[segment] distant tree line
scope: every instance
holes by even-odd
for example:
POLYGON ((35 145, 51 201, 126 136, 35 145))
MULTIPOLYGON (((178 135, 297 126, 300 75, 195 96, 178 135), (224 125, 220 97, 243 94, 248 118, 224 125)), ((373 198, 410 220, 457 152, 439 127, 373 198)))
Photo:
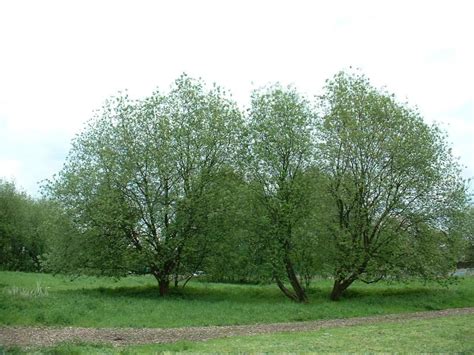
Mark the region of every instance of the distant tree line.
POLYGON ((67 231, 64 227, 64 223, 68 223, 68 217, 61 213, 58 207, 53 201, 46 199, 33 199, 24 192, 18 189, 13 182, 0 179, 0 269, 5 270, 30 271, 44 271, 45 257, 51 247, 51 240, 56 237, 56 233, 63 233, 67 231))
POLYGON ((6 269, 121 276, 131 273, 150 273, 157 279, 160 295, 166 295, 171 285, 185 284, 194 274, 203 273, 209 280, 233 282, 274 282, 287 297, 298 302, 308 302, 307 289, 315 276, 331 276, 334 282, 331 298, 337 300, 354 281, 373 282, 414 277, 441 280, 448 278, 459 260, 472 258, 473 207, 469 207, 465 183, 460 176, 460 168, 447 143, 447 137, 437 126, 425 123, 418 112, 385 91, 374 88, 366 77, 356 72, 340 72, 326 82, 323 95, 311 102, 293 88, 277 84, 253 91, 249 109, 241 110, 228 94, 216 84, 209 89, 203 82, 184 75, 178 78, 168 92, 157 91, 142 100, 132 100, 125 94, 110 98, 75 139, 64 167, 45 187, 45 198, 37 201, 16 190, 12 183, 0 182, 0 200, 1 266, 6 269))

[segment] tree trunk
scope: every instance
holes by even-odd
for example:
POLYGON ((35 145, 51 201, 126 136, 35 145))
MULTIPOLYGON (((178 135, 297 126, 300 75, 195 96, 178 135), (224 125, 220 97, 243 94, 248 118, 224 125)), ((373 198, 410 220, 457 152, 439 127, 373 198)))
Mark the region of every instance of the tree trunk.
POLYGON ((292 264, 289 258, 287 256, 285 262, 285 266, 287 273, 288 278, 293 289, 295 293, 297 303, 298 302, 307 303, 308 301, 307 296, 304 289, 301 285, 300 282, 297 277, 292 264))
POLYGON ((354 282, 356 278, 352 277, 348 278, 350 279, 341 280, 343 279, 336 279, 334 283, 332 291, 330 297, 331 300, 335 301, 339 300, 346 289, 354 282))
POLYGON ((284 260, 286 272, 289 281, 292 287, 293 292, 286 288, 282 281, 275 275, 274 278, 279 288, 287 297, 296 302, 307 303, 308 301, 304 288, 302 287, 298 278, 295 272, 291 261, 288 256, 285 256, 284 260))
POLYGON ((159 291, 160 296, 164 296, 168 294, 169 290, 169 286, 170 282, 169 275, 163 273, 156 270, 152 270, 152 273, 158 283, 159 291))
POLYGON ((179 283, 179 276, 177 271, 174 276, 174 287, 177 288, 179 283))
POLYGON ((298 299, 296 295, 286 288, 279 278, 275 276, 275 280, 279 288, 287 297, 296 302, 298 302, 298 299))
POLYGON ((159 283, 159 292, 162 297, 168 294, 169 290, 169 280, 160 280, 159 283))

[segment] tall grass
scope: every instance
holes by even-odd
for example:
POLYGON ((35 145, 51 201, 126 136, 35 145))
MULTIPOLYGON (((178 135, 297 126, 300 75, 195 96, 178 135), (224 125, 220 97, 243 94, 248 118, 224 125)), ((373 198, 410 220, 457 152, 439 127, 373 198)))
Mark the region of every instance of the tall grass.
POLYGON ((36 283, 36 287, 31 289, 29 288, 14 286, 8 287, 4 289, 4 292, 8 295, 15 297, 31 298, 48 296, 49 292, 48 293, 48 288, 42 287, 40 282, 38 280, 36 283))
POLYGON ((310 304, 297 304, 286 299, 274 285, 239 285, 190 282, 185 289, 172 290, 171 294, 164 298, 159 297, 155 280, 151 277, 129 277, 118 280, 110 278, 80 277, 72 281, 65 276, 11 272, 0 272, 0 321, 2 325, 39 325, 105 327, 166 327, 266 323, 337 318, 474 306, 474 277, 466 277, 448 288, 435 284, 424 284, 416 282, 405 284, 393 284, 381 283, 372 285, 356 284, 340 302, 332 302, 328 298, 332 282, 325 280, 316 282, 309 290, 310 304), (39 281, 41 289, 47 291, 44 296, 25 297, 9 292, 13 287, 28 290, 39 281))

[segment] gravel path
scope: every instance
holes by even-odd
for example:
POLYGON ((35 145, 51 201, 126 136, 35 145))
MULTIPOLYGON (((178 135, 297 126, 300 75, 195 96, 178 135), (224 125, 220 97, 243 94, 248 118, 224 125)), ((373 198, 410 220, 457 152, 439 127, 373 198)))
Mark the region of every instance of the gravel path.
POLYGON ((96 343, 107 343, 117 346, 132 344, 161 343, 168 343, 182 340, 199 341, 222 337, 264 334, 276 332, 291 332, 317 330, 323 328, 341 327, 382 322, 395 322, 409 320, 429 319, 454 315, 474 314, 474 307, 434 311, 374 316, 327 320, 284 323, 226 326, 218 326, 171 328, 89 328, 67 327, 63 328, 51 327, 0 327, 0 343, 4 346, 49 346, 66 341, 76 341, 96 343))

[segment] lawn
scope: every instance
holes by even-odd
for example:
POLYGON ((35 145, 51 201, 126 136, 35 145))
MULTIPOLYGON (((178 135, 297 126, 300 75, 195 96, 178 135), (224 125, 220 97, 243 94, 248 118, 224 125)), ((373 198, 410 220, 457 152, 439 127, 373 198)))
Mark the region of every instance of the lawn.
POLYGON ((0 325, 34 325, 100 327, 168 327, 245 324, 325 319, 408 312, 474 306, 474 277, 466 277, 448 288, 435 284, 424 285, 416 282, 408 284, 394 284, 380 283, 372 285, 356 284, 340 302, 328 300, 331 284, 329 280, 315 282, 309 292, 310 304, 296 304, 284 297, 274 285, 238 285, 192 282, 184 289, 175 290, 167 297, 160 299, 154 278, 144 276, 116 280, 109 278, 80 277, 72 281, 68 277, 43 274, 12 272, 0 272, 0 325), (39 283, 39 292, 35 292, 39 283))
MULTIPOLYGON (((293 333, 278 333, 266 335, 226 338, 200 342, 180 342, 172 344, 155 344, 114 348, 110 345, 65 343, 49 348, 34 348, 26 350, 33 353, 68 354, 112 354, 116 353, 125 354, 189 352, 196 353, 274 353, 341 352, 348 353, 357 352, 444 353, 474 353, 474 330, 471 326, 474 322, 474 314, 426 320, 412 320, 403 322, 353 326, 345 328, 322 329, 318 331, 293 333)), ((8 349, 9 353, 24 353, 21 348, 8 349)))

